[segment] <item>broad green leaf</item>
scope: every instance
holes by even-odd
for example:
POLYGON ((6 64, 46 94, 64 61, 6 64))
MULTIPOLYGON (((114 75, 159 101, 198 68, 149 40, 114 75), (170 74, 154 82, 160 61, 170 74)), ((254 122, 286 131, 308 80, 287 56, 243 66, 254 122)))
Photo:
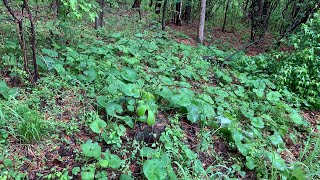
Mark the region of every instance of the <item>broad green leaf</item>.
POLYGON ((117 117, 117 113, 119 113, 119 114, 123 112, 122 106, 114 102, 109 102, 106 104, 106 108, 105 106, 107 114, 114 117, 117 117))
POLYGON ((283 171, 287 168, 285 161, 282 159, 280 155, 275 152, 271 153, 270 152, 268 156, 270 160, 271 161, 273 166, 278 169, 278 170, 283 171))
POLYGON ((57 57, 58 55, 58 54, 55 50, 44 48, 40 51, 43 51, 41 52, 53 58, 57 57))
POLYGON ((117 33, 113 33, 111 36, 112 38, 119 39, 121 36, 122 38, 122 33, 118 32, 117 33))
POLYGON ((197 154, 190 149, 187 145, 184 145, 182 148, 185 153, 187 157, 187 158, 193 160, 191 159, 196 159, 197 158, 197 154))
POLYGON ((283 141, 281 137, 278 132, 273 132, 275 133, 271 136, 269 136, 269 138, 272 144, 276 146, 283 143, 283 141))
POLYGON ((99 105, 104 108, 107 106, 108 102, 109 99, 105 96, 99 96, 96 98, 98 105, 99 105))
POLYGON ((94 174, 94 170, 93 172, 91 171, 81 171, 81 179, 84 180, 94 180, 95 172, 94 174))
POLYGON ((237 147, 240 152, 245 156, 248 154, 248 150, 247 149, 242 142, 241 142, 244 137, 243 136, 240 132, 235 129, 232 129, 231 131, 233 140, 234 140, 237 147))
POLYGON ((282 97, 280 93, 277 91, 273 91, 269 92, 266 96, 266 99, 271 102, 275 102, 280 100, 280 97, 282 97))
POLYGON ((186 106, 191 105, 191 101, 189 97, 184 94, 177 94, 179 95, 174 95, 171 97, 171 101, 172 103, 181 107, 188 107, 186 106))
POLYGON ((205 171, 203 167, 202 162, 198 159, 197 158, 194 162, 194 169, 196 173, 201 174, 205 174, 205 171))
POLYGON ((144 174, 148 180, 162 180, 166 179, 167 175, 166 166, 166 164, 162 164, 160 160, 158 159, 152 159, 150 160, 146 160, 143 164, 143 170, 144 174))
POLYGON ((263 127, 264 129, 264 123, 262 118, 260 117, 255 117, 251 119, 251 123, 254 127, 262 129, 263 127))
POLYGON ((302 118, 298 112, 292 112, 294 113, 290 114, 290 118, 292 121, 294 123, 298 125, 306 124, 305 123, 305 122, 302 118))
POLYGON ((86 79, 89 83, 90 82, 96 79, 97 78, 97 74, 95 70, 91 69, 92 70, 87 70, 82 73, 85 75, 86 75, 86 79))
POLYGON ((133 82, 137 81, 138 80, 138 76, 136 72, 136 71, 133 70, 133 69, 125 67, 126 68, 123 68, 120 74, 122 78, 126 80, 126 81, 133 82))
POLYGON ((122 92, 126 95, 132 97, 138 98, 140 97, 140 93, 139 86, 136 84, 124 84, 121 89, 122 92))
POLYGON ((103 120, 102 120, 99 118, 98 118, 95 120, 89 125, 92 131, 96 133, 101 133, 103 130, 107 125, 107 123, 103 120))
POLYGON ((149 110, 148 111, 147 124, 150 126, 154 125, 156 120, 155 117, 155 113, 149 110))
POLYGON ((109 164, 109 161, 105 159, 101 160, 100 159, 99 163, 102 168, 107 168, 109 164))
POLYGON ((249 151, 245 144, 244 144, 240 141, 235 141, 235 143, 237 147, 237 148, 239 151, 243 156, 247 156, 249 152, 249 151))
POLYGON ((253 84, 255 88, 256 89, 257 89, 261 91, 265 91, 264 90, 266 87, 266 85, 264 81, 262 80, 255 80, 254 82, 253 80, 253 84))
POLYGON ((245 108, 240 108, 243 115, 248 118, 251 119, 254 117, 254 110, 245 108))
POLYGON ((214 104, 214 102, 210 96, 206 94, 200 94, 199 97, 200 98, 207 102, 211 104, 214 104))
POLYGON ((161 89, 157 90, 157 94, 161 96, 166 99, 170 99, 173 95, 173 94, 172 90, 168 87, 167 86, 163 86, 161 89))
POLYGON ((121 174, 120 176, 120 180, 133 180, 135 179, 130 176, 126 174, 121 174))
POLYGON ((109 157, 109 167, 113 168, 114 169, 119 169, 121 167, 122 163, 122 161, 119 157, 119 156, 112 154, 110 154, 109 157))
POLYGON ((208 119, 213 119, 216 115, 215 110, 213 106, 207 103, 203 104, 200 108, 202 111, 202 112, 200 116, 201 120, 208 119))
POLYGON ((306 180, 307 177, 305 176, 307 176, 305 172, 297 165, 296 165, 291 173, 291 176, 298 180, 306 180))
POLYGON ((65 72, 65 71, 64 67, 60 64, 56 64, 55 63, 54 68, 57 72, 59 75, 63 75, 65 72))
POLYGON ((245 90, 242 86, 238 86, 238 89, 234 91, 235 94, 240 97, 244 97, 245 95, 244 94, 245 90))
POLYGON ((216 117, 216 118, 221 127, 227 127, 231 122, 231 120, 227 118, 222 116, 220 116, 216 117))
POLYGON ((88 140, 86 143, 81 145, 81 148, 83 152, 86 157, 90 157, 99 158, 101 155, 101 149, 100 145, 96 142, 97 143, 92 143, 92 140, 88 140))
POLYGON ((80 171, 80 167, 74 167, 72 170, 72 174, 75 175, 77 175, 80 171))
POLYGON ((133 119, 129 116, 125 116, 123 120, 125 124, 129 126, 131 128, 135 127, 134 126, 134 122, 133 119))
POLYGON ((46 70, 47 70, 51 71, 54 67, 54 66, 56 63, 54 59, 50 57, 46 56, 45 55, 42 59, 46 66, 46 70))
POLYGON ((10 89, 7 85, 5 81, 1 80, 0 81, 0 93, 6 92, 10 89))
POLYGON ((265 92, 259 89, 253 89, 253 91, 257 96, 261 98, 262 96, 263 98, 264 93, 265 92))
POLYGON ((186 107, 188 112, 188 113, 187 117, 190 122, 193 123, 197 122, 199 119, 199 117, 200 109, 198 108, 199 107, 193 104, 190 105, 186 107))
POLYGON ((254 170, 255 166, 256 168, 254 160, 252 157, 249 156, 246 156, 246 167, 251 170, 254 170))
POLYGON ((13 165, 13 161, 10 159, 6 159, 2 161, 4 162, 2 163, 6 166, 4 167, 11 168, 13 165))

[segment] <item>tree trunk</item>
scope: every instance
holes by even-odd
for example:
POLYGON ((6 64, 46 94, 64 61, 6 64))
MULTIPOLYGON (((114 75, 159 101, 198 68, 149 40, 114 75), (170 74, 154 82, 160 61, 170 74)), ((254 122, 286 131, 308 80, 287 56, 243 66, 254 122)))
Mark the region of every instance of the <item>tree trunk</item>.
POLYGON ((192 8, 191 3, 190 1, 187 1, 184 14, 184 20, 188 22, 191 20, 191 12, 192 8))
POLYGON ((201 8, 200 21, 199 25, 198 38, 198 42, 202 44, 204 44, 204 30, 205 20, 206 4, 206 0, 201 0, 201 8))
POLYGON ((140 8, 141 4, 141 0, 135 0, 133 6, 132 4, 132 8, 140 8))
POLYGON ((28 0, 23 0, 23 4, 21 7, 21 13, 17 15, 15 13, 19 12, 18 11, 14 12, 12 8, 10 6, 7 0, 3 0, 3 3, 10 14, 14 20, 15 24, 17 25, 18 29, 17 33, 20 47, 22 52, 24 69, 29 76, 29 81, 35 83, 38 79, 39 78, 38 69, 36 61, 36 40, 35 25, 33 17, 29 7, 28 0), (28 48, 25 38, 23 23, 23 18, 26 18, 25 17, 29 19, 31 28, 30 27, 31 32, 30 39, 30 44, 32 52, 31 51, 31 56, 33 68, 33 73, 30 72, 29 65, 28 48), (24 10, 28 11, 26 16, 24 10))
POLYGON ((178 2, 174 5, 176 5, 176 10, 175 23, 176 25, 181 26, 181 13, 182 7, 181 9, 182 3, 183 2, 178 2))
POLYGON ((38 78, 39 78, 38 67, 36 61, 36 39, 35 24, 28 2, 28 0, 24 0, 25 7, 27 11, 28 15, 28 20, 29 18, 31 32, 30 37, 30 41, 32 53, 31 58, 32 56, 33 73, 33 82, 37 82, 38 78))
POLYGON ((54 15, 57 19, 59 16, 59 11, 61 4, 60 0, 53 0, 52 4, 52 8, 54 13, 54 15))
POLYGON ((161 3, 162 1, 161 0, 157 0, 155 6, 155 12, 156 14, 160 14, 161 10, 161 3))
POLYGON ((230 0, 227 0, 227 2, 224 15, 224 20, 222 30, 224 33, 226 24, 228 10, 229 8, 230 0))
POLYGON ((165 18, 166 20, 166 12, 167 4, 168 0, 164 0, 163 8, 162 15, 162 30, 165 31, 166 23, 165 18))
POLYGON ((98 17, 95 18, 95 29, 98 29, 99 27, 101 28, 103 27, 104 17, 105 1, 106 0, 98 0, 98 1, 100 8, 98 13, 98 17))
MULTIPOLYGON (((271 1, 269 0, 252 0, 251 11, 251 41, 254 41, 255 37, 259 37, 259 39, 263 38, 264 35, 268 28, 269 20, 271 13, 275 8, 277 4, 274 4, 273 9, 271 9, 271 1)), ((274 2, 277 3, 279 2, 274 2)))

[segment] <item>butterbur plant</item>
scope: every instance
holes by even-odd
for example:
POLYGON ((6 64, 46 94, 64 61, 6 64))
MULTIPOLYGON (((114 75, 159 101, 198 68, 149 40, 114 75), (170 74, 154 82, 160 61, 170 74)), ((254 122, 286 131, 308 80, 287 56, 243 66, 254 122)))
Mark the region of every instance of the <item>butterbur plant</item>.
MULTIPOLYGON (((93 180, 95 176, 97 170, 102 169, 110 168, 113 169, 118 169, 123 165, 123 161, 118 155, 112 154, 107 150, 104 152, 101 151, 101 147, 97 142, 93 143, 91 139, 90 139, 85 142, 85 143, 81 145, 81 149, 85 157, 94 159, 96 162, 95 164, 91 164, 87 166, 83 166, 81 169, 81 175, 82 179, 93 180)), ((79 168, 74 168, 73 170, 73 174, 78 174, 80 170, 79 168)), ((103 171, 99 171, 97 172, 97 176, 101 176, 103 171)), ((107 177, 101 177, 102 179, 107 177)))
POLYGON ((160 180, 169 179, 177 179, 177 177, 173 169, 171 164, 171 160, 168 154, 164 154, 159 158, 155 158, 146 160, 143 164, 143 172, 145 176, 148 180, 160 180))

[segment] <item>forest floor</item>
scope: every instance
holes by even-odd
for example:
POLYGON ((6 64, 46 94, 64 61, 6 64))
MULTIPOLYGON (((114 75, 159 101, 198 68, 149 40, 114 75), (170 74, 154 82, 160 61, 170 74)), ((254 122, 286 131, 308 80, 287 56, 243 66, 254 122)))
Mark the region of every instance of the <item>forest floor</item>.
MULTIPOLYGON (((289 121, 292 115, 297 115, 296 110, 286 103, 284 98, 266 97, 267 94, 277 96, 270 80, 233 71, 231 67, 224 69, 217 64, 211 64, 201 58, 212 51, 206 47, 198 46, 196 41, 197 23, 180 26, 168 24, 168 36, 159 35, 159 23, 152 30, 149 23, 137 22, 131 18, 132 12, 118 13, 107 14, 106 27, 96 31, 82 24, 67 24, 64 30, 54 27, 50 29, 56 36, 48 43, 46 38, 39 40, 39 51, 45 64, 41 73, 42 77, 36 86, 30 86, 25 82, 16 83, 11 72, 3 70, 2 74, 8 85, 21 87, 15 98, 0 102, 0 145, 0 178, 27 177, 31 179, 94 179, 86 177, 93 174, 96 179, 160 179, 164 173, 166 178, 193 179, 224 179, 228 178, 253 179, 260 177, 275 177, 293 167, 291 163, 300 158, 303 151, 310 152, 315 148, 307 149, 303 142, 309 137, 307 129, 313 129, 318 132, 317 127, 320 122, 320 112, 306 111, 299 112, 311 125, 300 124, 296 125, 289 121), (21 141, 21 133, 24 121, 34 121, 30 116, 29 111, 39 113, 46 130, 40 132, 40 140, 29 142, 21 141), (156 121, 152 126, 135 112, 140 102, 148 104, 147 118, 154 112, 156 121), (91 157, 97 144, 103 154, 98 157, 91 157), (259 97, 255 87, 261 85, 265 95, 259 97), (92 151, 86 154, 83 144, 89 144, 92 151), (253 112, 264 117, 262 124, 259 117, 251 117, 253 112), (264 158, 256 157, 254 152, 261 153, 264 158), (237 138, 241 139, 239 144, 234 143, 237 138), (170 156, 170 163, 163 160, 170 156)), ((211 28, 206 31, 206 45, 216 45, 214 56, 223 58, 246 44, 249 32, 245 30, 241 32, 231 31, 222 32, 220 28, 211 28)), ((265 41, 247 49, 246 54, 251 57, 264 52, 274 42, 274 37, 267 33, 265 41)), ((39 37, 49 37, 45 21, 40 26, 39 37)), ((14 59, 19 56, 15 53, 17 49, 2 50, 14 59)), ((13 40, 6 37, 11 44, 18 44, 13 40)))
MULTIPOLYGON (((242 48, 250 43, 250 29, 243 29, 238 31, 234 30, 228 30, 222 31, 221 27, 206 27, 206 37, 205 44, 206 46, 214 44, 220 49, 226 51, 244 49, 242 48)), ((182 43, 193 46, 197 46, 198 44, 197 40, 198 26, 198 22, 193 22, 191 23, 185 23, 181 26, 178 26, 173 23, 169 23, 166 25, 173 30, 179 32, 188 36, 190 38, 180 37, 175 37, 176 41, 182 43)), ((248 56, 254 56, 269 51, 272 46, 275 46, 276 39, 271 33, 267 32, 262 40, 245 48, 244 50, 248 56)), ((282 43, 279 49, 281 51, 292 51, 294 48, 287 46, 282 43)))

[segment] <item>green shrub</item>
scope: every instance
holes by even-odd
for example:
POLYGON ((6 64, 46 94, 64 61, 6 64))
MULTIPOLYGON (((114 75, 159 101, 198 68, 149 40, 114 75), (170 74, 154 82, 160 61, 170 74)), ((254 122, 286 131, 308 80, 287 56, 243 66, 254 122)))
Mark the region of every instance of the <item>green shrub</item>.
POLYGON ((320 34, 319 30, 320 26, 320 14, 318 13, 305 24, 302 25, 301 30, 290 38, 290 42, 295 48, 295 53, 284 54, 284 58, 280 59, 280 68, 278 68, 274 74, 277 84, 283 86, 287 86, 289 90, 298 94, 304 99, 306 100, 306 106, 308 103, 317 109, 320 107, 320 65, 320 34))
POLYGON ((244 56, 240 59, 232 63, 233 67, 241 72, 245 71, 260 77, 266 77, 272 80, 277 86, 278 90, 288 90, 297 94, 299 98, 294 99, 301 99, 303 104, 311 109, 320 109, 320 31, 319 33, 320 25, 320 14, 316 13, 307 23, 302 25, 300 31, 290 37, 288 41, 288 45, 292 46, 296 49, 292 52, 276 52, 269 54, 264 54, 254 57, 250 57, 244 56))

